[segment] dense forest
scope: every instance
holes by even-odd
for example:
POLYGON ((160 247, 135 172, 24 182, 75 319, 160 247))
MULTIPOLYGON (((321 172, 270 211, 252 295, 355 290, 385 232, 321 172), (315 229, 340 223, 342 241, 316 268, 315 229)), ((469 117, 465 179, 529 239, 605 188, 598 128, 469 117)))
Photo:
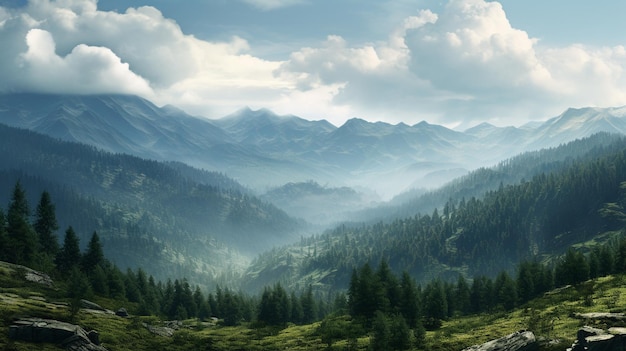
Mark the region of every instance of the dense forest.
MULTIPOLYGON (((613 240, 601 246, 594 246, 586 255, 572 248, 549 265, 536 260, 523 262, 516 267, 514 277, 506 271, 500 271, 495 279, 482 275, 469 280, 459 273, 456 282, 437 278, 421 285, 405 270, 400 278, 394 274, 386 259, 381 260, 376 271, 367 263, 358 268, 353 267, 347 293, 323 296, 315 293, 311 285, 297 294, 284 288, 278 283, 265 288, 260 297, 252 297, 243 293, 217 287, 215 291, 207 294, 198 286, 193 286, 184 278, 162 282, 156 280, 142 269, 121 271, 105 257, 98 234, 93 232, 85 250, 81 253, 79 239, 73 227, 69 226, 65 231, 61 246, 57 237, 58 225, 55 205, 47 191, 42 192, 34 211, 30 208, 24 188, 18 181, 13 188, 7 211, 0 211, 0 260, 32 267, 50 273, 57 279, 65 280, 67 297, 71 298, 70 307, 77 312, 82 300, 95 295, 135 303, 137 307, 133 313, 141 315, 154 315, 177 320, 192 318, 207 319, 213 316, 219 316, 223 325, 237 325, 243 322, 254 328, 270 326, 286 327, 288 323, 305 325, 324 318, 317 331, 329 346, 337 339, 350 339, 372 332, 371 344, 376 349, 389 347, 394 350, 407 350, 415 343, 423 342, 425 329, 437 329, 443 320, 456 316, 500 310, 510 310, 556 287, 578 284, 590 278, 626 271, 626 239, 613 240), (347 314, 349 319, 336 319, 347 314)), ((603 214, 622 220, 626 215, 619 209, 620 203, 614 203, 603 207, 603 214)))
POLYGON ((186 275, 192 281, 213 286, 220 281, 232 281, 231 272, 240 272, 247 260, 243 255, 257 252, 299 234, 303 223, 290 217, 274 206, 255 197, 235 181, 219 173, 197 170, 176 162, 162 163, 125 155, 107 153, 86 145, 60 141, 31 132, 0 125, 0 201, 8 201, 10 194, 5 189, 10 189, 18 179, 31 191, 31 196, 46 190, 57 200, 59 223, 64 228, 72 224, 84 244, 89 238, 89 233, 96 229, 105 245, 105 252, 110 259, 121 267, 143 267, 161 279, 186 275))
MULTIPOLYGON (((553 171, 540 173, 516 184, 500 185, 497 189, 489 191, 481 198, 450 198, 443 207, 434 209, 430 214, 419 214, 387 222, 356 226, 342 225, 322 235, 302 239, 299 244, 271 251, 259 257, 248 273, 248 287, 252 288, 273 274, 279 274, 284 285, 295 287, 313 282, 328 288, 346 289, 352 268, 370 261, 375 262, 387 257, 394 272, 407 271, 421 283, 434 278, 453 279, 460 273, 468 277, 476 275, 496 276, 502 269, 512 272, 516 264, 524 260, 549 257, 562 253, 571 245, 584 242, 600 234, 620 230, 623 225, 621 219, 624 202, 622 181, 626 180, 626 140, 619 138, 605 145, 594 146, 591 150, 576 158, 568 158, 561 162, 547 162, 545 167, 552 163, 553 171)), ((581 147, 580 143, 570 147, 581 147)))
MULTIPOLYGON (((30 208, 25 190, 20 181, 14 185, 6 214, 0 208, 0 260, 41 270, 66 283, 66 294, 78 308, 82 299, 100 296, 133 303, 139 307, 131 313, 142 315, 154 315, 177 320, 192 318, 206 319, 218 315, 224 325, 237 325, 242 322, 256 321, 260 325, 285 325, 289 323, 311 323, 323 317, 336 307, 327 296, 315 295, 311 287, 300 292, 288 292, 278 284, 267 288, 260 299, 231 289, 218 286, 209 294, 199 286, 190 284, 186 278, 169 279, 164 283, 147 274, 142 268, 121 270, 105 257, 102 243, 96 231, 92 233, 85 249, 81 253, 80 240, 73 226, 67 227, 60 245, 57 233, 59 226, 56 216, 56 207, 47 191, 42 192, 34 212, 30 208)), ((345 295, 339 295, 336 300, 345 302, 345 295)))

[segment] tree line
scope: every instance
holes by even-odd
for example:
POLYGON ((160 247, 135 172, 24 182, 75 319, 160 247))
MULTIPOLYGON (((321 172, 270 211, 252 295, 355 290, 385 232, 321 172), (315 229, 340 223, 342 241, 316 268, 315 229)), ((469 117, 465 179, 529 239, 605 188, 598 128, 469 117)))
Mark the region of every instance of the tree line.
POLYGON ((586 254, 572 248, 553 262, 548 264, 533 260, 520 262, 513 274, 503 270, 493 278, 483 275, 468 279, 460 274, 456 281, 447 281, 437 278, 422 285, 417 283, 405 270, 399 277, 392 272, 386 260, 381 260, 375 271, 368 262, 352 272, 347 297, 347 312, 351 318, 347 324, 331 318, 326 318, 318 330, 331 345, 333 340, 355 338, 369 333, 372 348, 378 350, 408 350, 413 346, 420 347, 424 341, 425 330, 434 330, 441 326, 442 321, 465 315, 512 310, 556 288, 578 284, 598 277, 626 272, 626 233, 622 231, 621 238, 590 248, 586 254))
POLYGON ((14 186, 6 214, 0 207, 0 260, 30 267, 50 274, 57 279, 65 282, 67 296, 77 303, 84 298, 90 298, 96 295, 133 303, 137 308, 133 312, 142 315, 156 315, 171 319, 176 319, 220 317, 224 325, 236 325, 244 321, 255 321, 263 325, 285 325, 289 323, 303 324, 315 321, 329 313, 335 305, 314 292, 311 286, 298 295, 294 290, 289 293, 278 284, 265 289, 261 299, 218 286, 208 294, 198 286, 193 286, 185 279, 158 281, 142 269, 122 271, 105 257, 99 235, 94 231, 85 249, 81 253, 79 237, 71 225, 66 228, 61 246, 56 233, 59 228, 56 217, 55 207, 48 192, 43 192, 32 216, 24 188, 19 180, 14 186))

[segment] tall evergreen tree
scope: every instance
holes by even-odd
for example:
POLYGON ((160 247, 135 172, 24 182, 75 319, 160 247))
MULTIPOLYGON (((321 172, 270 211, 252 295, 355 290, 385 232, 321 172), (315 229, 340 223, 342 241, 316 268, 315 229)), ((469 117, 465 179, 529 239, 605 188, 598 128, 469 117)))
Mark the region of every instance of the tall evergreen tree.
POLYGON ((590 268, 585 256, 580 252, 570 248, 566 253, 564 258, 559 262, 557 264, 555 268, 555 280, 557 285, 562 286, 570 284, 574 285, 589 279, 590 268))
POLYGON ((292 291, 290 295, 290 307, 291 307, 289 320, 294 323, 298 324, 302 323, 303 317, 303 311, 301 301, 296 295, 294 291, 292 291))
POLYGON ((103 265, 105 260, 103 251, 98 234, 94 231, 87 247, 87 250, 82 258, 82 265, 85 272, 89 274, 94 270, 97 265, 103 265))
POLYGON ((57 267, 60 272, 68 272, 72 267, 80 264, 81 259, 81 255, 79 245, 79 240, 73 228, 69 226, 65 233, 63 245, 59 251, 57 255, 56 260, 57 267))
POLYGON ((59 229, 56 217, 55 209, 55 205, 52 203, 50 195, 46 190, 41 195, 39 202, 36 208, 34 227, 35 232, 37 233, 42 252, 51 257, 56 257, 59 247, 58 239, 55 232, 59 229))
POLYGON ((392 350, 390 346, 391 334, 390 327, 386 317, 381 311, 377 310, 374 316, 372 324, 372 335, 370 339, 370 349, 380 351, 388 351, 392 350))
POLYGON ((416 326, 419 321, 419 297, 415 281, 410 276, 408 272, 404 271, 401 280, 401 297, 400 310, 406 322, 412 328, 416 326))
POLYGON ((396 315, 391 318, 390 325, 390 332, 389 345, 391 350, 396 350, 400 351, 407 350, 411 348, 411 342, 410 329, 405 320, 401 315, 396 315))
POLYGON ((91 287, 85 274, 79 270, 77 266, 73 266, 69 271, 68 281, 67 294, 71 299, 70 304, 70 308, 71 318, 73 319, 76 315, 79 310, 80 306, 80 300, 83 299, 90 298, 92 293, 91 287))
POLYGON ((383 297, 381 300, 380 310, 387 314, 392 314, 399 313, 399 305, 401 298, 400 286, 396 277, 391 270, 386 259, 381 259, 376 275, 378 281, 383 292, 383 297))
POLYGON ((303 312, 302 323, 305 324, 309 324, 317 320, 317 308, 313 294, 312 285, 309 285, 304 293, 302 294, 301 298, 302 314, 303 312))
POLYGON ((458 311, 463 314, 467 314, 471 312, 471 293, 470 288, 466 280, 463 275, 459 275, 455 291, 455 297, 458 311))
POLYGON ((29 215, 30 211, 26 197, 26 194, 19 180, 14 187, 11 200, 9 205, 7 215, 8 253, 8 260, 14 263, 30 265, 34 262, 35 256, 38 251, 38 242, 36 234, 32 228, 29 221, 29 215))
POLYGON ((446 319, 448 314, 448 310, 446 293, 444 288, 444 284, 441 280, 437 279, 428 284, 424 290, 424 314, 431 324, 431 326, 435 326, 439 325, 440 321, 446 319))
POLYGON ((0 260, 7 261, 9 260, 8 254, 9 246, 9 240, 6 229, 6 218, 3 210, 0 207, 0 260))
POLYGON ((511 310, 516 306, 518 297, 516 285, 514 280, 504 271, 497 276, 494 285, 494 293, 496 297, 497 303, 502 306, 506 310, 511 310))

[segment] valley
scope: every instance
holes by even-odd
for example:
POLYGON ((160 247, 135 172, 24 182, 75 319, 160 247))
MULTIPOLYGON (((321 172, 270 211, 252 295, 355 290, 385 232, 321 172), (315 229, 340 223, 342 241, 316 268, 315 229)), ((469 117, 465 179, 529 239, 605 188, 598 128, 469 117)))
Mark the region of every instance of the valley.
MULTIPOLYGON (((407 330, 406 345, 393 348, 456 350, 524 328, 549 335, 553 331, 532 318, 564 318, 561 338, 572 344, 576 323, 551 304, 571 304, 568 312, 591 312, 588 298, 606 306, 623 277, 626 162, 625 109, 572 109, 537 126, 499 128, 484 124, 461 132, 422 122, 413 126, 373 123, 353 118, 338 128, 325 121, 308 121, 295 116, 277 116, 270 111, 245 109, 219 120, 200 119, 169 106, 160 108, 143 99, 127 95, 77 96, 11 94, 0 97, 0 180, 1 226, 2 259, 51 274, 59 286, 51 291, 19 280, 20 269, 6 268, 3 274, 3 319, 6 325, 17 316, 71 320, 103 329, 108 349, 124 349, 121 338, 143 350, 158 344, 165 349, 278 349, 283 342, 293 349, 368 349, 380 339, 378 327, 407 330), (33 236, 41 193, 49 194, 59 224, 50 228, 62 251, 67 250, 68 232, 75 234, 75 259, 66 261, 58 254, 31 254, 43 241, 33 236), (111 311, 124 306, 134 317, 122 321, 73 307, 76 297, 92 299, 111 311), (181 321, 171 339, 155 339, 144 326, 167 319, 181 321), (85 261, 95 244, 103 258, 90 266, 85 261), (543 294, 564 286, 576 286, 565 293, 543 294), (459 331, 470 327, 479 333, 469 338, 459 331), (119 336, 121 330, 130 328, 132 336, 119 336), (461 291, 467 292, 467 305, 462 305, 461 291), (22 226, 15 226, 19 206, 22 226), (67 302, 56 307, 48 304, 53 300, 67 302)), ((618 298, 610 310, 621 304, 618 298)))

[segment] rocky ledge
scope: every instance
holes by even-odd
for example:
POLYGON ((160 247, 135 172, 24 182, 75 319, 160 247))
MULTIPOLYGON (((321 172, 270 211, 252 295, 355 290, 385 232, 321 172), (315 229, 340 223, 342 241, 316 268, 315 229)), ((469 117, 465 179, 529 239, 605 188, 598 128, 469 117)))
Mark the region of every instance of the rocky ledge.
POLYGON ((580 328, 577 334, 577 338, 572 347, 567 349, 567 351, 622 351, 626 349, 626 328, 618 327, 613 327, 606 330, 587 326, 580 328))
POLYGON ((536 351, 538 348, 538 344, 534 334, 530 331, 523 331, 523 330, 508 335, 498 339, 490 341, 480 345, 475 345, 462 350, 465 351, 536 351))
POLYGON ((108 351, 99 343, 99 334, 95 331, 86 331, 81 327, 76 325, 55 320, 32 318, 25 318, 15 321, 9 328, 9 337, 14 340, 18 340, 39 343, 51 343, 59 345, 67 350, 74 351, 108 351))

